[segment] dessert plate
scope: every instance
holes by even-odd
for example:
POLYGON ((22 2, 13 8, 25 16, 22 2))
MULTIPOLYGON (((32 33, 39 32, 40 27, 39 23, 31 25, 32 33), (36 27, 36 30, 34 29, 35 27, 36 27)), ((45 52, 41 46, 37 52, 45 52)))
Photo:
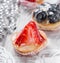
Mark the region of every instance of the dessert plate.
POLYGON ((4 47, 0 46, 0 63, 15 63, 14 59, 10 53, 6 51, 6 49, 4 47))

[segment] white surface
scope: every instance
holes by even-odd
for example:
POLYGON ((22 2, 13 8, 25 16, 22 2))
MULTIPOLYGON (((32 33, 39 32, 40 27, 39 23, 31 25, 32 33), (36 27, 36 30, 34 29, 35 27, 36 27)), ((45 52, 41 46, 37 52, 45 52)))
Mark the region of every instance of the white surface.
POLYGON ((15 63, 15 61, 11 54, 7 51, 6 50, 5 48, 0 46, 0 63, 15 63))
POLYGON ((45 63, 48 63, 46 62, 51 63, 60 63, 60 57, 51 57, 53 58, 47 57, 49 58, 45 58, 45 63))

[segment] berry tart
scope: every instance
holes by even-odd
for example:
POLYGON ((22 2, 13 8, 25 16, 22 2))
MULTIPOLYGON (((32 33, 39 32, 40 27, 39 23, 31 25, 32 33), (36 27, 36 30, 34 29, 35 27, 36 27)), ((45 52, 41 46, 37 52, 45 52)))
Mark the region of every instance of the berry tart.
POLYGON ((33 12, 33 19, 38 25, 40 29, 47 30, 55 30, 59 28, 60 26, 60 4, 53 4, 46 3, 39 5, 33 12))
POLYGON ((43 0, 25 0, 31 2, 35 2, 39 4, 43 3, 43 0))
POLYGON ((35 22, 34 21, 30 21, 24 28, 22 31, 22 33, 21 31, 13 42, 13 45, 18 52, 22 55, 33 55, 37 53, 43 48, 44 48, 47 42, 47 38, 44 32, 40 30, 40 32, 38 29, 35 22))
POLYGON ((37 7, 38 4, 42 4, 43 2, 43 0, 20 0, 22 1, 19 0, 18 5, 20 5, 20 4, 25 7, 29 9, 33 9, 37 7))

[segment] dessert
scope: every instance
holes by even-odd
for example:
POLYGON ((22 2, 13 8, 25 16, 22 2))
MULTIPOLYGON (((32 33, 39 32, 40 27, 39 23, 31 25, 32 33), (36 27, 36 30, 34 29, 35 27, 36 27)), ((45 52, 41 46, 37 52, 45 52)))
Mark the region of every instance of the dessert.
POLYGON ((25 9, 32 9, 36 8, 38 4, 42 4, 43 2, 43 0, 20 0, 22 1, 19 0, 18 5, 20 5, 20 4, 25 7, 27 8, 25 9))
POLYGON ((36 2, 36 0, 25 0, 31 2, 36 2))
POLYGON ((47 30, 54 30, 59 28, 60 24, 60 4, 53 4, 46 3, 39 5, 33 12, 33 20, 37 23, 40 28, 40 29, 47 30))
POLYGON ((35 22, 34 21, 30 21, 24 28, 20 34, 19 32, 19 34, 13 42, 13 45, 18 52, 22 55, 33 55, 37 53, 43 48, 45 47, 43 46, 45 46, 47 42, 47 38, 44 32, 40 30, 40 32, 38 29, 35 22))
POLYGON ((43 3, 43 0, 28 0, 26 1, 35 2, 39 4, 43 3))

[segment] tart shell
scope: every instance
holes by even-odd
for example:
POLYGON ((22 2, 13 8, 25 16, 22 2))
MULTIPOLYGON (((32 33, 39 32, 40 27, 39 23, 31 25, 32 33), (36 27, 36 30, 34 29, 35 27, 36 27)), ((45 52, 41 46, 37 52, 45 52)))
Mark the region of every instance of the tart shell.
MULTIPOLYGON (((41 45, 37 47, 33 50, 29 51, 26 49, 26 51, 21 51, 21 49, 17 44, 16 46, 15 42, 14 40, 13 45, 17 52, 22 55, 34 55, 44 48, 46 46, 47 42, 47 38, 44 32, 42 31, 40 31, 41 36, 43 36, 45 40, 41 45)), ((32 47, 33 47, 33 46, 32 45, 32 47)))
POLYGON ((56 23, 51 23, 53 24, 47 23, 49 24, 42 23, 38 23, 34 18, 33 16, 33 19, 36 23, 38 25, 39 29, 46 30, 52 30, 50 31, 55 30, 60 28, 60 21, 59 21, 56 23))

